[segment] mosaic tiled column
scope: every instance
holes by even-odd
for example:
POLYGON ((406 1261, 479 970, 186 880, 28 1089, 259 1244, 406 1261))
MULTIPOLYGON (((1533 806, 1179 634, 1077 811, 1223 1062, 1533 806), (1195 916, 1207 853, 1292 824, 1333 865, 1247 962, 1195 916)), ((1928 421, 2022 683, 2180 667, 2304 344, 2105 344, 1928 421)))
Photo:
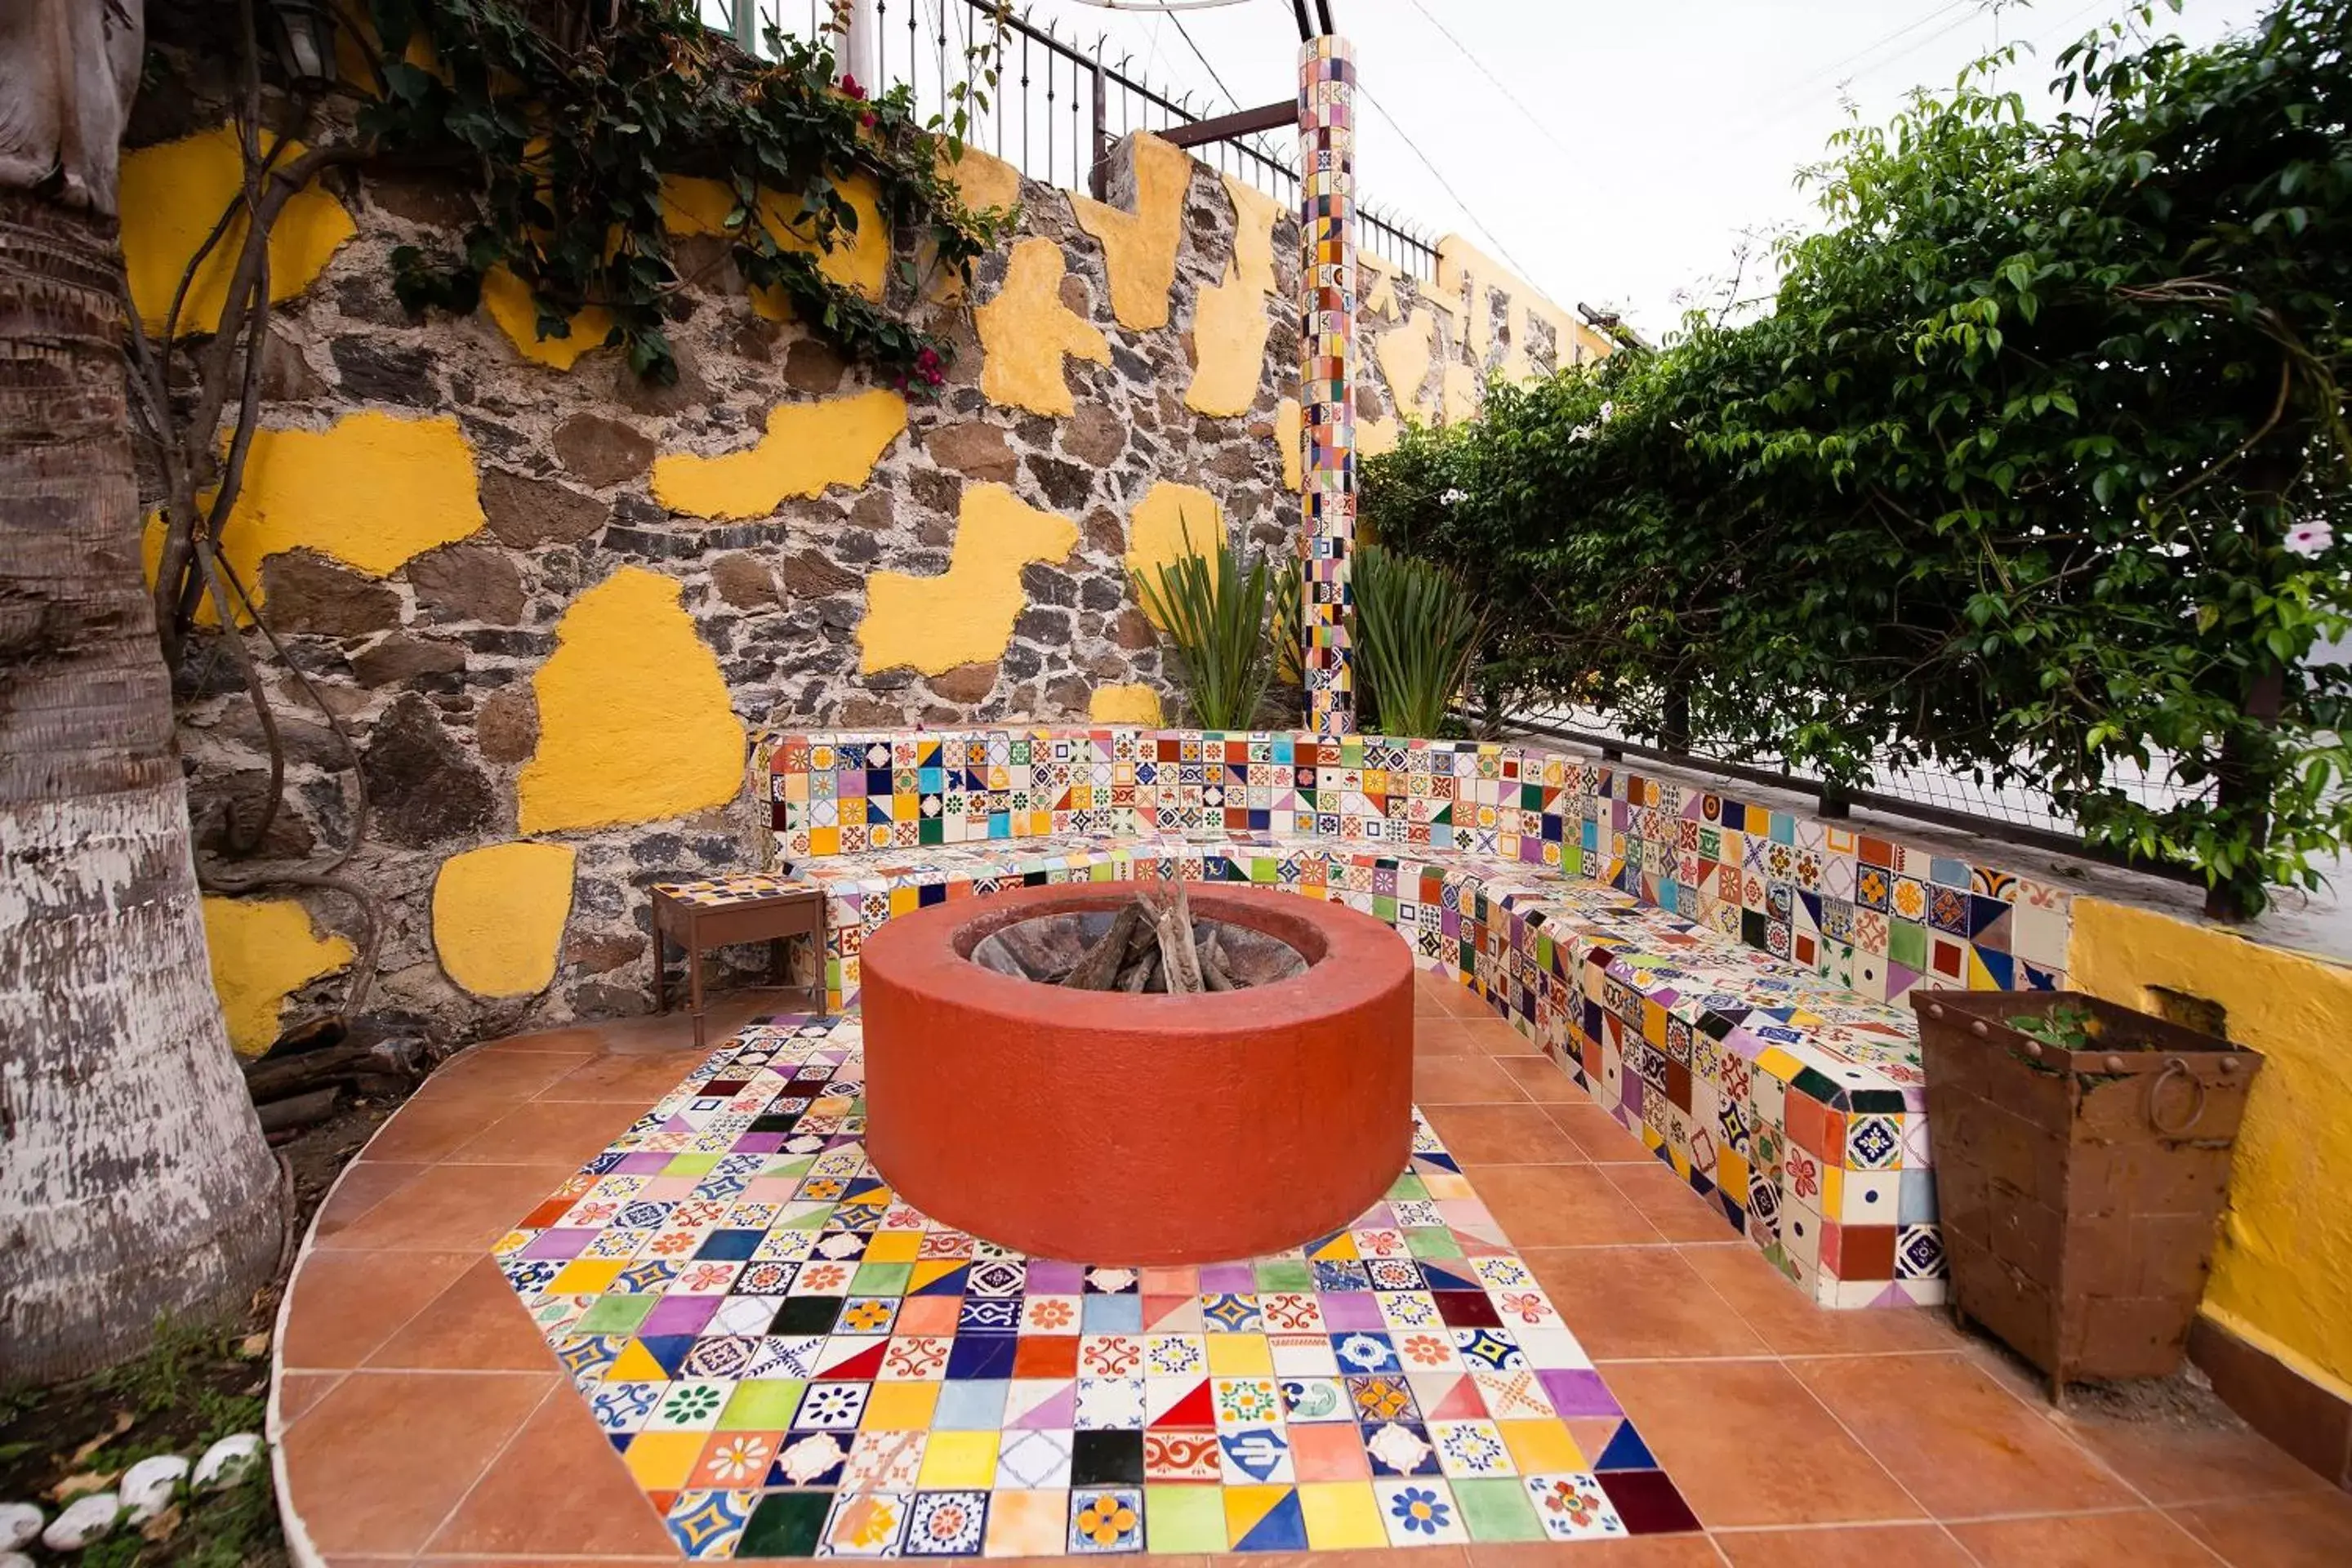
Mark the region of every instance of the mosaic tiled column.
POLYGON ((1353 167, 1356 67, 1350 44, 1326 35, 1302 46, 1299 109, 1302 183, 1301 247, 1302 553, 1305 557, 1304 658, 1308 726, 1321 736, 1352 731, 1355 723, 1347 615, 1355 510, 1353 367, 1356 300, 1356 196, 1353 167))

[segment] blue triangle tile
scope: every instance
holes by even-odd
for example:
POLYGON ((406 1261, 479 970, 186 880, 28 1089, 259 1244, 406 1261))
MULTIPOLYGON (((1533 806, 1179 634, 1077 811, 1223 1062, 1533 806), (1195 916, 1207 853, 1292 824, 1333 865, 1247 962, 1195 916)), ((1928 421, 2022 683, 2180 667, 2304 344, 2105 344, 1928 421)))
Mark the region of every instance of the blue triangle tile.
POLYGON ((1282 1500, 1237 1542, 1234 1549, 1244 1552, 1297 1552, 1306 1550, 1307 1544, 1301 1507, 1297 1491, 1292 1489, 1286 1492, 1282 1500))
POLYGON ((1630 1420, 1622 1424, 1593 1466, 1595 1471, 1654 1468, 1657 1464, 1630 1420))

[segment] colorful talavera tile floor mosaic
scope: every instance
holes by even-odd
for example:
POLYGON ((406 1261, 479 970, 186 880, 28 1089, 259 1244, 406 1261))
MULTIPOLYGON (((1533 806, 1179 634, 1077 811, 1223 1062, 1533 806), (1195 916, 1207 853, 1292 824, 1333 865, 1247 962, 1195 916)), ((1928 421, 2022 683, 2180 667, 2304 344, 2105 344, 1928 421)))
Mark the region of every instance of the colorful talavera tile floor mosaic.
POLYGON ((937 1224, 895 1198, 862 1151, 862 1026, 856 1017, 767 1019, 739 1033, 498 1244, 500 1265, 682 1550, 693 1558, 949 1556, 1318 1550, 1465 1542, 1604 1539, 1697 1528, 1691 1513, 1440 1142, 1419 1118, 1410 1169, 1355 1226, 1282 1256, 1195 1268, 1123 1268, 1110 1236, 1097 1264, 1031 1258, 937 1224))

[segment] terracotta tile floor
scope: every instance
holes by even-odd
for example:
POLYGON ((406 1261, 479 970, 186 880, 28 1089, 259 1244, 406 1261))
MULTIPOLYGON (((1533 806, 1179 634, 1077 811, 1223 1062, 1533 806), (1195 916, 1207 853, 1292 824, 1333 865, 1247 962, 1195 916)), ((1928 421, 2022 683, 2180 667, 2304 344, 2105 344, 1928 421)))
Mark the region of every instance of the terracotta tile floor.
MULTIPOLYGON (((1559 1097, 1556 1076, 1466 995, 1424 978, 1418 995, 1418 1093, 1425 1110, 1707 1531, 1606 1542, 1417 1548, 1411 1553, 1312 1553, 1318 1567, 1372 1554, 1403 1568, 1598 1568, 2008 1565, 2337 1564, 2352 1562, 2352 1501, 2249 1432, 2054 1413, 1995 1351, 1958 1338, 1937 1314, 1813 1309, 1740 1240, 1711 1240, 1717 1221, 1591 1106, 1559 1097)), ((629 1564, 680 1562, 667 1532, 487 1255, 489 1245, 701 1060, 683 1016, 514 1037, 469 1052, 436 1074, 343 1175, 298 1265, 281 1333, 271 1421, 299 1561, 358 1565, 629 1564)), ((767 1008, 756 994, 715 1003, 712 1040, 767 1008)))

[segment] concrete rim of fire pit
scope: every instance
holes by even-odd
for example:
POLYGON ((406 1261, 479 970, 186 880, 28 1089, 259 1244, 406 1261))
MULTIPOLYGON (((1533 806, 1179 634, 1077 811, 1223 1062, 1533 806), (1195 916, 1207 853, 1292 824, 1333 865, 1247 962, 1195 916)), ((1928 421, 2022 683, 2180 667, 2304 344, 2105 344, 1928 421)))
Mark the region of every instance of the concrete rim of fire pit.
POLYGON ((1232 1259, 1281 1250, 1346 1227, 1380 1199, 1405 1167, 1411 1145, 1412 963, 1408 947, 1386 923, 1341 906, 1238 885, 1189 884, 1195 917, 1245 925, 1291 944, 1308 959, 1306 974, 1240 992, 1173 995, 1076 991, 992 973, 969 961, 971 946, 1002 925, 1062 911, 1112 909, 1132 897, 1131 884, 1086 883, 1020 889, 896 917, 866 942, 861 956, 868 1154, 899 1196, 944 1222, 1036 1257, 1146 1266, 1232 1259))

